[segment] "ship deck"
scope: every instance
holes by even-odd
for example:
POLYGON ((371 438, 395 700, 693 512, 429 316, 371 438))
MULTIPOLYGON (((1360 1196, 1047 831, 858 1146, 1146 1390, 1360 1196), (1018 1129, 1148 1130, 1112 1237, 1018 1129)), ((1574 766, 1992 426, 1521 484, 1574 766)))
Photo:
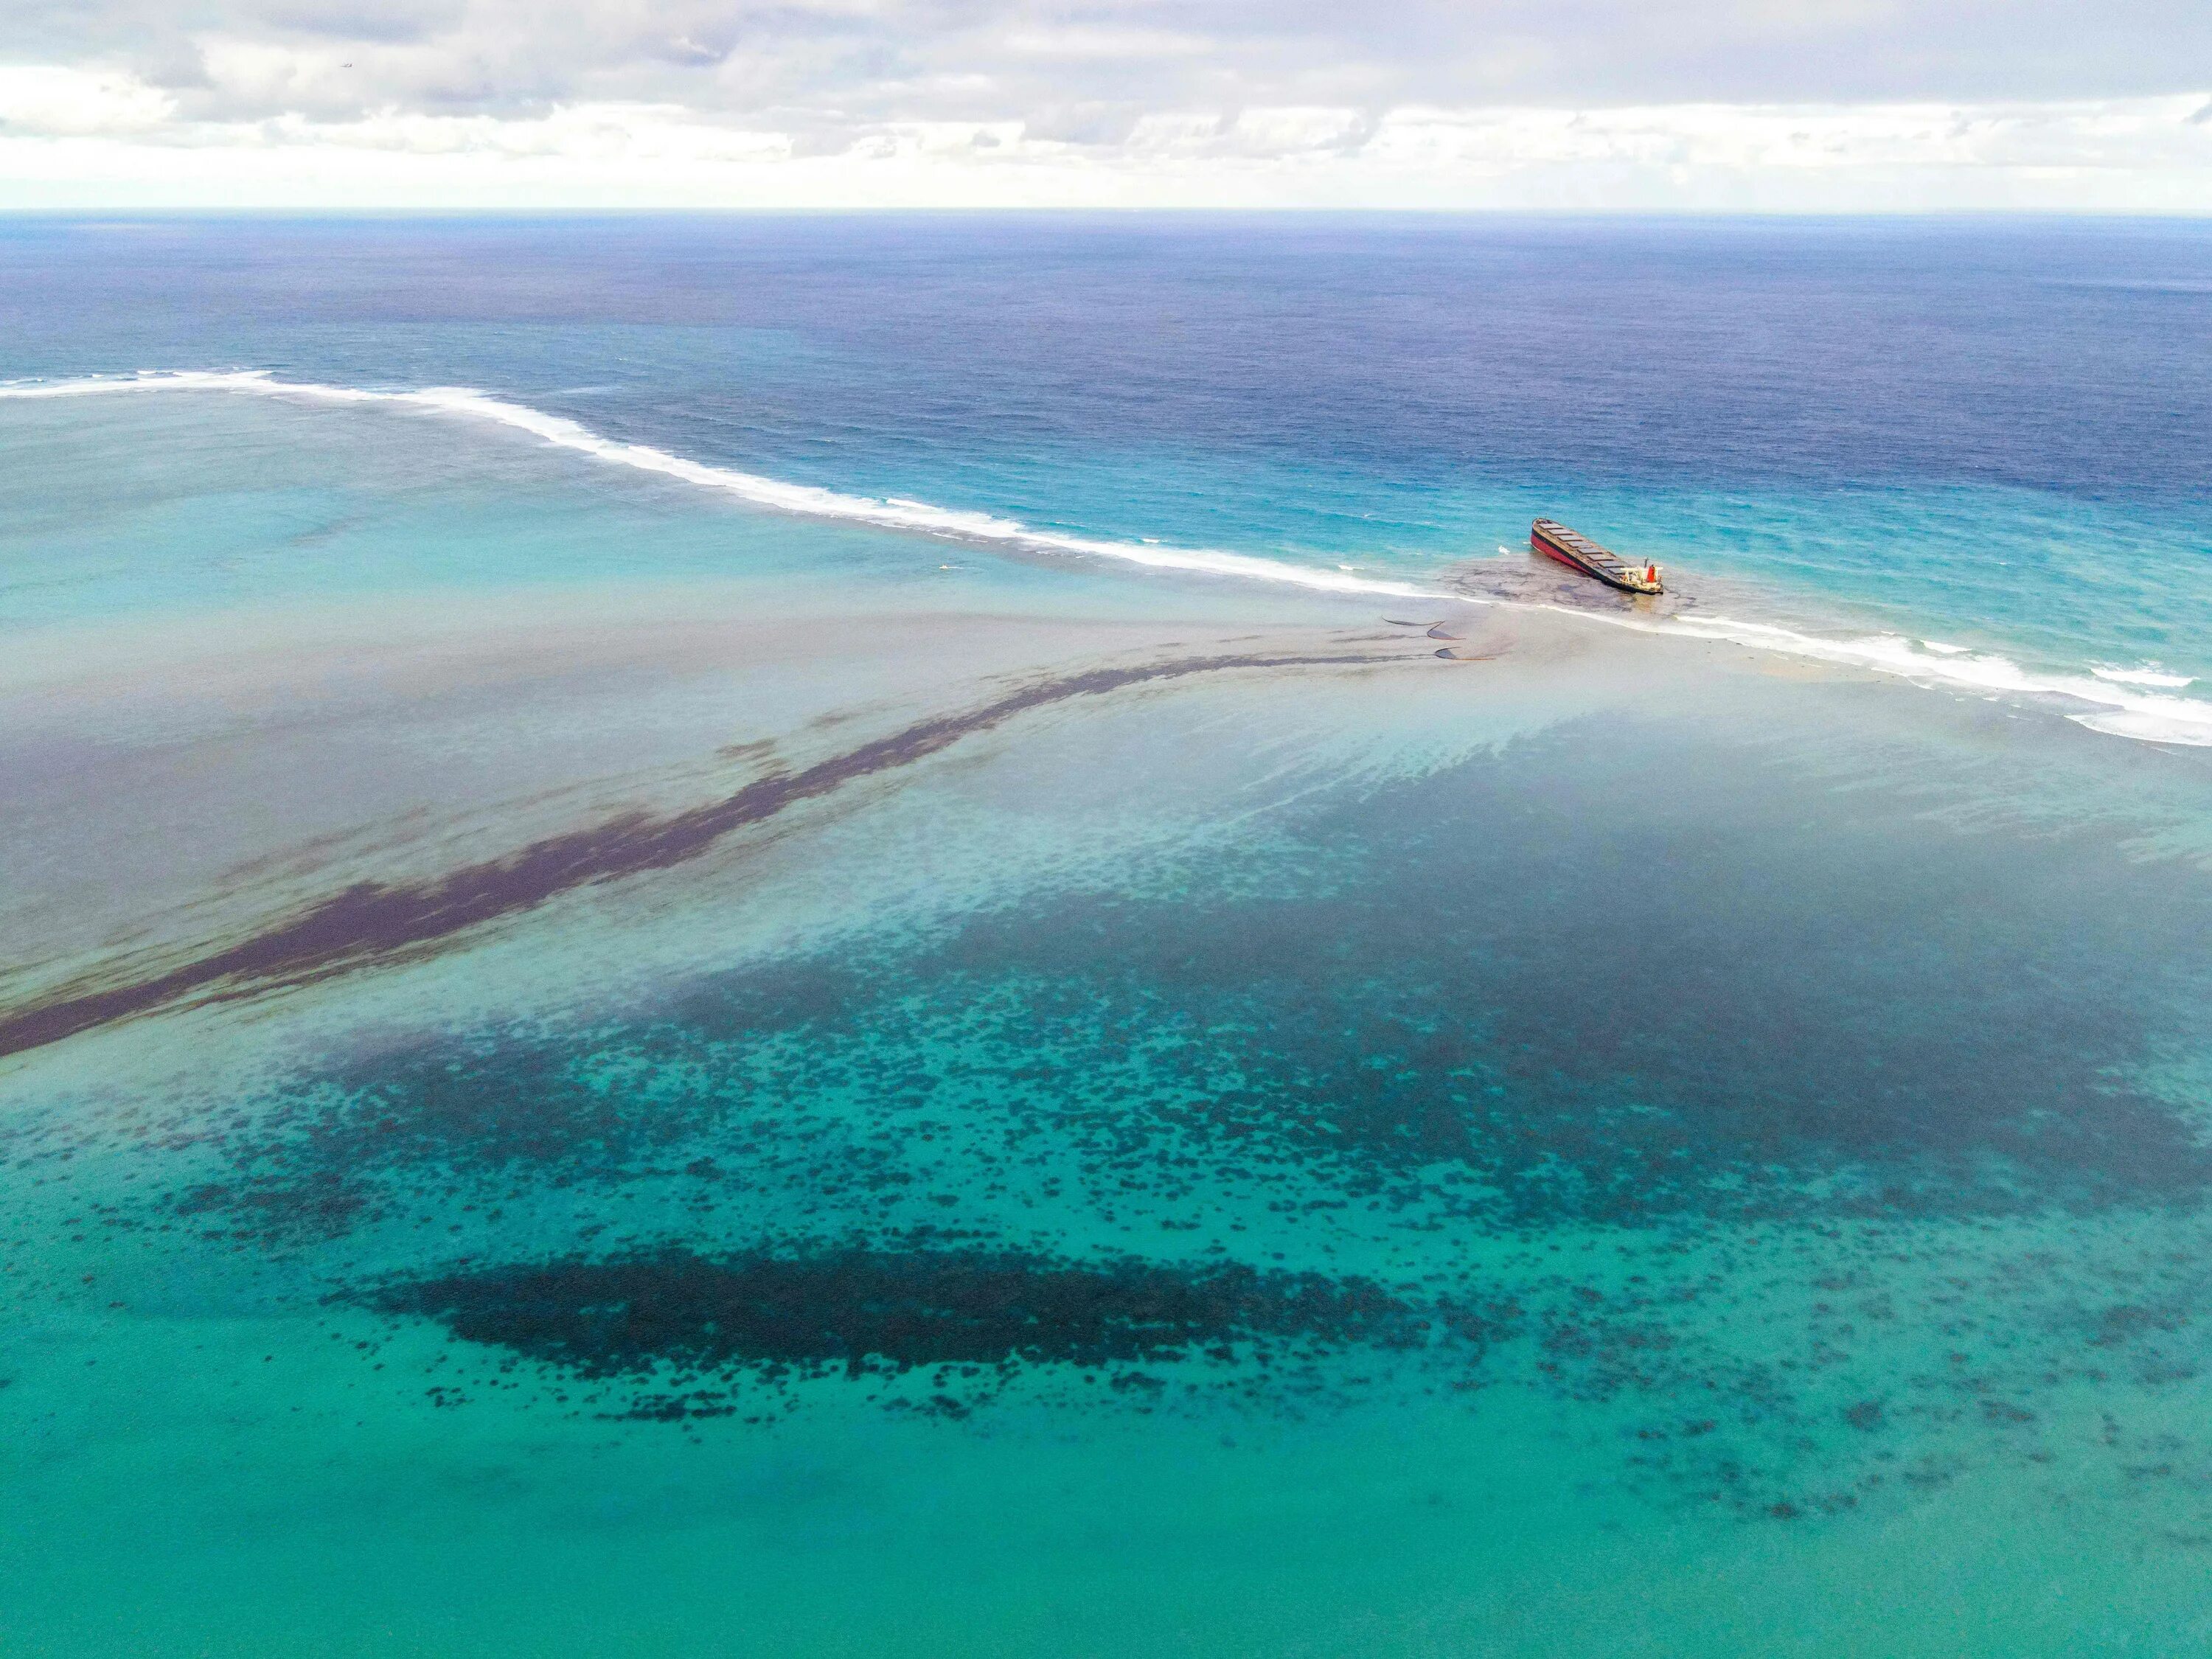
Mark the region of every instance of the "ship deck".
POLYGON ((1628 565, 1617 554, 1558 521, 1540 518, 1532 524, 1534 536, 1547 542, 1598 579, 1628 592, 1646 592, 1659 591, 1644 584, 1639 571, 1628 565))

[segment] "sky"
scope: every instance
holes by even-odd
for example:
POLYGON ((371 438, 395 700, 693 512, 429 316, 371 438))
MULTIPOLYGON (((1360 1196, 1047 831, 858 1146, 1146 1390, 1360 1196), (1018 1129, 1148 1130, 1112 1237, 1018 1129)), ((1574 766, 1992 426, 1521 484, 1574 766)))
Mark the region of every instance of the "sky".
POLYGON ((1068 4, 1023 0, 7 0, 0 7, 0 208, 1346 208, 1835 212, 1989 210, 2212 213, 2212 0, 1130 0, 1068 4))

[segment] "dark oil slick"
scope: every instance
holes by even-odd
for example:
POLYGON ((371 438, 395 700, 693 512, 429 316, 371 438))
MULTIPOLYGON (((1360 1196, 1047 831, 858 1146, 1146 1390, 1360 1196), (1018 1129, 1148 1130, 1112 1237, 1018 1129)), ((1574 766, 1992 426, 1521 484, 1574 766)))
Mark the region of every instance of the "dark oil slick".
POLYGON ((915 1124, 956 1115, 1009 1171, 1073 1156, 1089 1182, 1178 1202, 1224 1176, 1358 1194, 1361 1203, 1450 1212, 1486 1230, 1642 1223, 1676 1214, 1752 1219, 1989 1216, 2197 1201, 2212 1185, 2212 1157, 2185 1115, 2128 1079, 2130 1062, 2186 1033, 2206 988, 2186 943, 2212 920, 2185 885, 2112 864, 2087 839, 2022 847, 1943 834, 1899 853, 1892 826, 1912 802, 1839 799, 1814 835, 1794 824, 1790 781, 1715 750, 1587 766, 1566 744, 1527 748, 1305 818, 1297 848, 1254 892, 1070 893, 972 917, 938 939, 792 954, 699 978, 635 1014, 586 1031, 495 1027, 331 1057, 199 1142, 222 1161, 187 1201, 273 1239, 308 1239, 429 1195, 540 1177, 632 1182, 707 1159, 715 1192, 734 1181, 787 1181, 854 1225, 895 1224, 913 1175, 915 1124), (1741 832, 1715 843, 1680 775, 1730 770, 1741 832), (1603 878, 1630 856, 1664 862, 1669 878, 1629 887, 1603 878), (1634 803, 1633 847, 1619 830, 1623 802, 1634 803))
POLYGON ((337 806, 428 801, 471 757, 531 755, 533 811, 667 759, 648 805, 526 830, 429 871, 276 900, 255 884, 203 896, 276 915, 0 1008, 0 1649, 45 1652, 1276 1655, 2013 1659, 2204 1652, 2212 1526, 2212 1000, 2206 756, 2083 730, 2041 702, 1940 691, 1611 626, 1725 614, 1833 641, 1872 630, 2049 672, 2205 678, 2205 596, 2172 576, 2206 536, 2191 479, 2204 391, 2174 326, 2207 250, 2202 230, 2162 228, 997 225, 749 219, 685 224, 15 227, 0 284, 21 301, 15 374, 252 364, 336 387, 467 385, 667 453, 830 489, 1004 514, 1076 536, 1236 551, 1431 598, 1324 596, 775 518, 442 416, 191 396, 10 404, 2 567, 27 652, 77 684, 46 629, 77 628, 116 685, 33 715, 82 723, 85 826, 21 827, 6 874, 52 916, 116 846, 151 871, 195 811, 222 816, 270 881, 313 828, 222 784, 294 755, 337 806), (760 658, 676 680, 575 667, 415 702, 424 638, 473 674, 469 617, 597 640, 605 606, 652 626, 797 629, 760 658), (230 637, 292 665, 341 635, 407 670, 358 702, 347 673, 313 690, 300 731, 364 733, 366 763, 281 745, 249 705, 100 724, 230 637), (1533 514, 1559 515, 1682 572, 1674 605, 1632 611, 1517 554, 1533 514), (1030 681, 972 678, 957 642, 1013 617, 1067 649, 1030 681), (237 772, 165 772, 164 732, 236 744, 237 772))
MULTIPOLYGON (((849 941, 713 972, 586 1024, 488 1024, 310 1058, 226 1116, 197 1110, 131 1131, 160 1171, 118 1223, 176 1228, 247 1261, 295 1260, 331 1301, 403 1331, 425 1322, 501 1359, 502 1389, 582 1416, 676 1421, 797 1409, 856 1383, 888 1389, 886 1406, 957 1415, 1097 1369, 1067 1410, 1296 1411, 1365 1385, 1451 1398, 1506 1383, 1625 1419, 1619 1476, 1656 1499, 1779 1520, 1901 1500, 1989 1461, 2050 1455, 2054 1392, 2118 1376, 2169 1391, 2194 1376, 2204 1270, 2156 1237, 2072 1259, 2036 1239, 2047 1218, 2167 1215, 2184 1237, 2212 1182, 2212 1163, 2185 1112, 2128 1079, 2128 1062, 2186 1030, 2203 988, 2183 941, 2207 922, 2185 880, 2107 860, 2093 837, 2021 842, 1899 830, 1919 797, 1862 791, 1804 824, 1793 777, 1751 749, 1698 742, 1594 758, 1573 731, 1361 795, 1304 805, 1275 848, 1224 853, 1246 876, 1046 894, 926 935, 849 941), (1620 1006, 1585 994, 1589 963, 1668 992, 1620 1006), (1697 780, 1727 777, 1737 834, 1712 836, 1697 780), (1899 1448, 1926 1436, 1981 1437, 1942 1460, 1895 1468, 1899 1448), (1640 857, 1664 860, 1667 879, 1623 888, 1589 878, 1640 857), (1928 1364, 1869 1357, 1937 1342, 1928 1364)), ((14 1166, 49 1170, 94 1139, 20 1132, 14 1166)), ((2120 1428, 2112 1454, 2148 1458, 2154 1434, 2120 1428)), ((481 1401, 441 1373, 439 1404, 481 1401)), ((2195 1479, 2184 1446, 2166 1484, 2195 1479)))
POLYGON ((1372 653, 1292 656, 1221 656, 1102 668, 1040 680, 973 710, 926 720, 796 772, 765 776, 720 800, 665 816, 627 813, 587 829, 548 836, 510 854, 414 883, 362 882, 241 941, 150 977, 57 997, 0 1016, 0 1057, 28 1050, 208 991, 223 1000, 312 981, 415 954, 486 922, 520 913, 586 884, 670 867, 703 853, 726 835, 860 779, 909 765, 1024 713, 1066 700, 1224 670, 1355 665, 1379 660, 1372 653))

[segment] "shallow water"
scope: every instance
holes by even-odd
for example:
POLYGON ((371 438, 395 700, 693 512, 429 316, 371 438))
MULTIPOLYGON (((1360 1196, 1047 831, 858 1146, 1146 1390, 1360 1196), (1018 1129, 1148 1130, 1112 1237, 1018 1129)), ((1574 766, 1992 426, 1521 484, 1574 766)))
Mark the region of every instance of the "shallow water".
MULTIPOLYGON (((0 1632, 21 1652, 2080 1653, 2200 1649, 2212 1504, 2204 1357, 2212 777, 2204 750, 2087 729, 2079 700, 1907 677, 1620 613, 1470 603, 1443 551, 1373 550, 1382 579, 1450 596, 1422 605, 793 514, 432 410, 178 390, 0 402, 9 652, 0 680, 0 780, 9 821, 0 1125, 9 1317, 0 1334, 0 1632)), ((1948 478, 1807 480, 1808 437, 1760 483, 1632 484, 1629 438, 1588 488, 1632 523, 1753 520, 1821 567, 1819 583, 1736 549, 1690 598, 1832 641, 1893 606, 1916 639, 1953 636, 1922 569, 1832 536, 1846 499, 1878 518, 1945 496, 1990 522, 2194 524, 2201 501, 2092 453, 2094 422, 2007 460, 1960 441, 1948 478)), ((643 392, 679 346, 567 325, 605 297, 603 243, 462 286, 447 323, 353 315, 346 349, 392 352, 380 373, 299 354, 331 289, 215 317, 240 349, 133 360, 174 323, 128 308, 32 374, 258 365, 321 383, 469 384, 586 416, 487 367, 480 310, 532 301, 537 341, 633 342, 629 442, 852 492, 893 489, 836 458, 686 447, 643 392)), ((1203 490, 1141 448, 1001 462, 1060 511, 915 459, 951 418, 886 412, 922 500, 1115 538, 1188 486, 1159 542, 1314 564, 1216 486, 1293 463, 1202 454, 1203 490)), ((2155 598, 2123 537, 2103 611, 1989 614, 1986 644, 2075 673, 2130 627, 2175 661, 2193 600, 2155 598)), ((811 255, 844 295, 942 253, 825 226, 811 255)), ((790 388, 858 349, 771 282, 789 315, 761 372, 790 388)), ((1501 440, 1474 489, 1495 506, 1540 488, 1540 465, 1501 440)), ((1225 430, 1252 433, 1263 373, 1216 356, 1225 430)), ((1164 229, 1130 281, 1237 256, 1164 229)), ((1297 263, 1248 273, 1261 310, 1330 287, 1297 263)), ((15 230, 14 304, 70 234, 15 230)), ((497 234, 392 231, 377 259, 497 234)), ((1910 384, 1883 429, 1942 422, 1910 384)), ((2187 254, 2117 229, 2111 261, 2187 254)), ((234 228, 163 229, 210 259, 234 228)), ((856 419, 825 370, 821 430, 856 419)), ((1531 590, 1504 561, 1472 597, 1531 590)), ((1058 256, 1109 288, 1093 245, 1058 256)))

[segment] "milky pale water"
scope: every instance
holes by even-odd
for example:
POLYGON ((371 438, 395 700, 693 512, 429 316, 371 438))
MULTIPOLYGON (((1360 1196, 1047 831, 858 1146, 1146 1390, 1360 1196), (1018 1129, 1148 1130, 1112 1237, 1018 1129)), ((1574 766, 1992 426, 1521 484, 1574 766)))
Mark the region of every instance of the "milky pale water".
POLYGON ((21 1653, 2176 1654, 2212 1640, 2208 758, 2207 234, 2196 225, 902 219, 10 222, 0 229, 0 1638, 21 1653), (1662 606, 1587 594, 1514 549, 1542 512, 1669 568, 1662 606))

